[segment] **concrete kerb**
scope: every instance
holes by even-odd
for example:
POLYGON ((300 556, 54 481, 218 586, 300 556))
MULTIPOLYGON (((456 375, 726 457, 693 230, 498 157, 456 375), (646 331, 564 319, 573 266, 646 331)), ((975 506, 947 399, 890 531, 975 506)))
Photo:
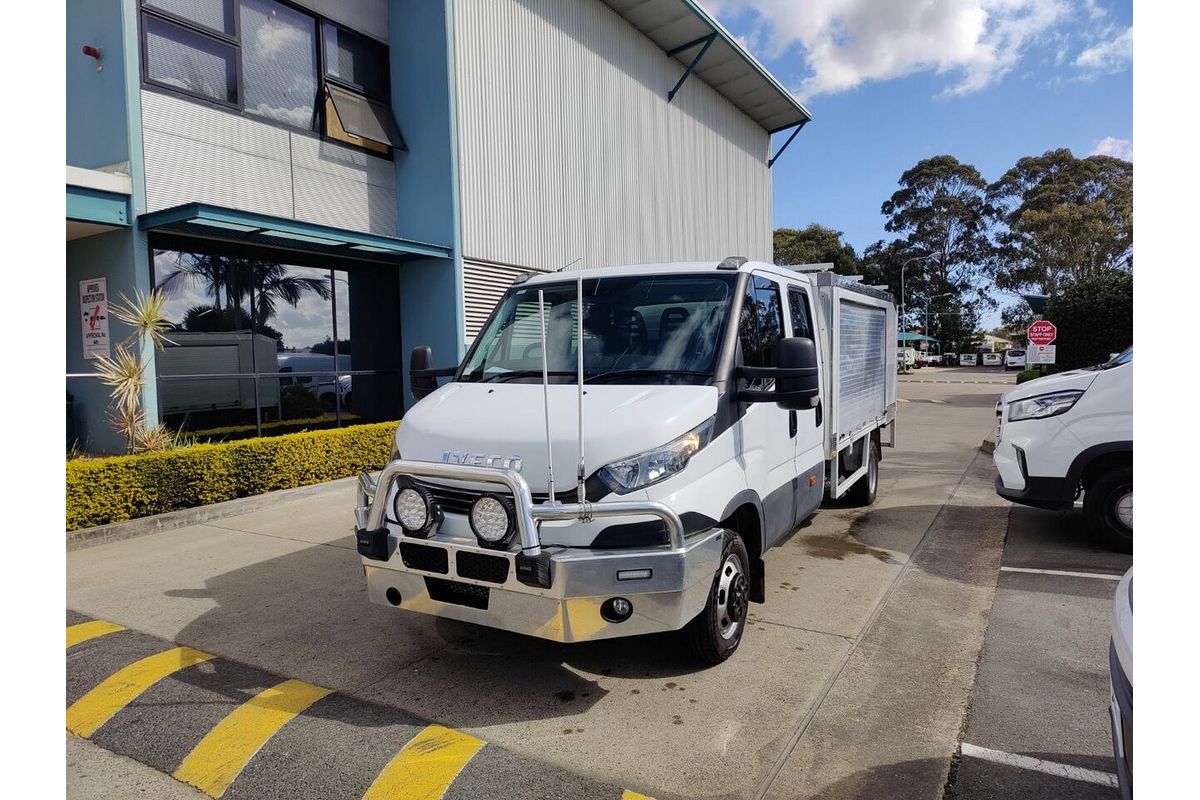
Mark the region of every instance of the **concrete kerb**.
POLYGON ((983 440, 980 446, 981 451, 986 454, 993 454, 995 449, 995 441, 993 437, 989 436, 983 440))
POLYGON ((333 481, 271 492, 122 522, 66 532, 66 550, 71 551, 102 544, 171 530, 253 512, 282 503, 300 499, 355 481, 357 477, 349 477, 333 481))

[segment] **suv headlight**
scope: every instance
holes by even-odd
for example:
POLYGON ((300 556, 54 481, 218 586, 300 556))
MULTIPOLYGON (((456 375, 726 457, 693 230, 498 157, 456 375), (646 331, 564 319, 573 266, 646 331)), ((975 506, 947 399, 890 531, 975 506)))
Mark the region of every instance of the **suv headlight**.
POLYGON ((660 482, 683 470, 687 465, 691 457, 709 443, 715 422, 715 415, 671 442, 640 454, 610 464, 599 470, 599 476, 608 487, 618 494, 625 494, 660 482))
POLYGON ((1017 401, 1011 403, 1008 418, 1009 422, 1031 419, 1037 419, 1049 417, 1061 414, 1071 409, 1084 392, 1080 390, 1072 390, 1037 396, 1017 401))

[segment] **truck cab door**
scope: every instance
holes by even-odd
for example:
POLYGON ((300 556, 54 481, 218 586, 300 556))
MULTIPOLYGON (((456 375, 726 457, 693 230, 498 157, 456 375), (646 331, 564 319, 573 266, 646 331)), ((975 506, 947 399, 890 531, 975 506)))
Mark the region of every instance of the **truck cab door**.
MULTIPOLYGON (((796 478, 794 519, 797 525, 818 508, 823 498, 825 477, 824 428, 823 420, 825 408, 820 403, 812 408, 790 412, 795 419, 794 454, 794 470, 796 478)), ((788 318, 791 336, 811 339, 818 344, 817 352, 824 353, 817 338, 813 300, 807 288, 792 284, 787 284, 788 318)), ((821 364, 820 382, 823 386, 826 382, 825 365, 821 364)))
MULTIPOLYGON (((791 413, 773 403, 755 403, 743 405, 744 412, 739 420, 741 449, 748 488, 756 492, 762 503, 764 519, 763 544, 767 547, 793 529, 795 518, 795 438, 791 413)), ((742 366, 775 367, 776 344, 787 334, 782 285, 774 279, 765 275, 751 274, 747 283, 739 321, 739 347, 742 366)), ((773 379, 752 379, 740 378, 737 388, 768 391, 773 387, 773 379)))

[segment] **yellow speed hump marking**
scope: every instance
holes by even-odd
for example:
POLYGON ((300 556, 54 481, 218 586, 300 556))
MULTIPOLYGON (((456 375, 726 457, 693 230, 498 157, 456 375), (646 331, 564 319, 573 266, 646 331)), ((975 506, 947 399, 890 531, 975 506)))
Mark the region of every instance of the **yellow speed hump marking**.
POLYGON ((176 779, 194 786, 212 798, 219 798, 249 761, 282 726, 317 701, 333 691, 293 678, 263 690, 235 709, 211 730, 183 761, 174 773, 176 779))
POLYGON ((655 800, 652 797, 629 790, 625 790, 622 795, 622 800, 655 800))
POLYGON ((102 620, 90 621, 66 627, 66 647, 69 648, 77 644, 114 632, 126 629, 122 626, 102 620))
POLYGON ((438 725, 430 725, 411 739, 383 769, 365 794, 362 800, 440 800, 456 777, 476 753, 485 745, 484 741, 464 733, 438 725))
POLYGON ((177 647, 139 660, 119 670, 107 678, 69 707, 66 713, 67 730, 79 736, 88 737, 113 716, 156 682, 177 671, 215 658, 215 656, 187 647, 177 647))

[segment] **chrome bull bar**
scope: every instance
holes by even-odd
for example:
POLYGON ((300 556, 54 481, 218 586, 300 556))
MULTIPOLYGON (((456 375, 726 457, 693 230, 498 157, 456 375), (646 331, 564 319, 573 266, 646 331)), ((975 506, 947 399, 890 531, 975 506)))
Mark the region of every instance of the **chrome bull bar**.
POLYGON ((472 481, 502 485, 508 489, 514 500, 518 540, 523 555, 531 557, 541 554, 539 523, 544 520, 562 520, 620 516, 643 515, 658 517, 666 525, 672 550, 684 551, 685 544, 683 523, 677 513, 667 505, 654 501, 615 501, 595 503, 559 503, 553 500, 535 505, 526 480, 517 471, 502 468, 397 459, 387 464, 376 479, 364 472, 359 477, 359 507, 356 511, 356 519, 360 528, 372 531, 383 527, 388 492, 397 478, 404 476, 472 481))

